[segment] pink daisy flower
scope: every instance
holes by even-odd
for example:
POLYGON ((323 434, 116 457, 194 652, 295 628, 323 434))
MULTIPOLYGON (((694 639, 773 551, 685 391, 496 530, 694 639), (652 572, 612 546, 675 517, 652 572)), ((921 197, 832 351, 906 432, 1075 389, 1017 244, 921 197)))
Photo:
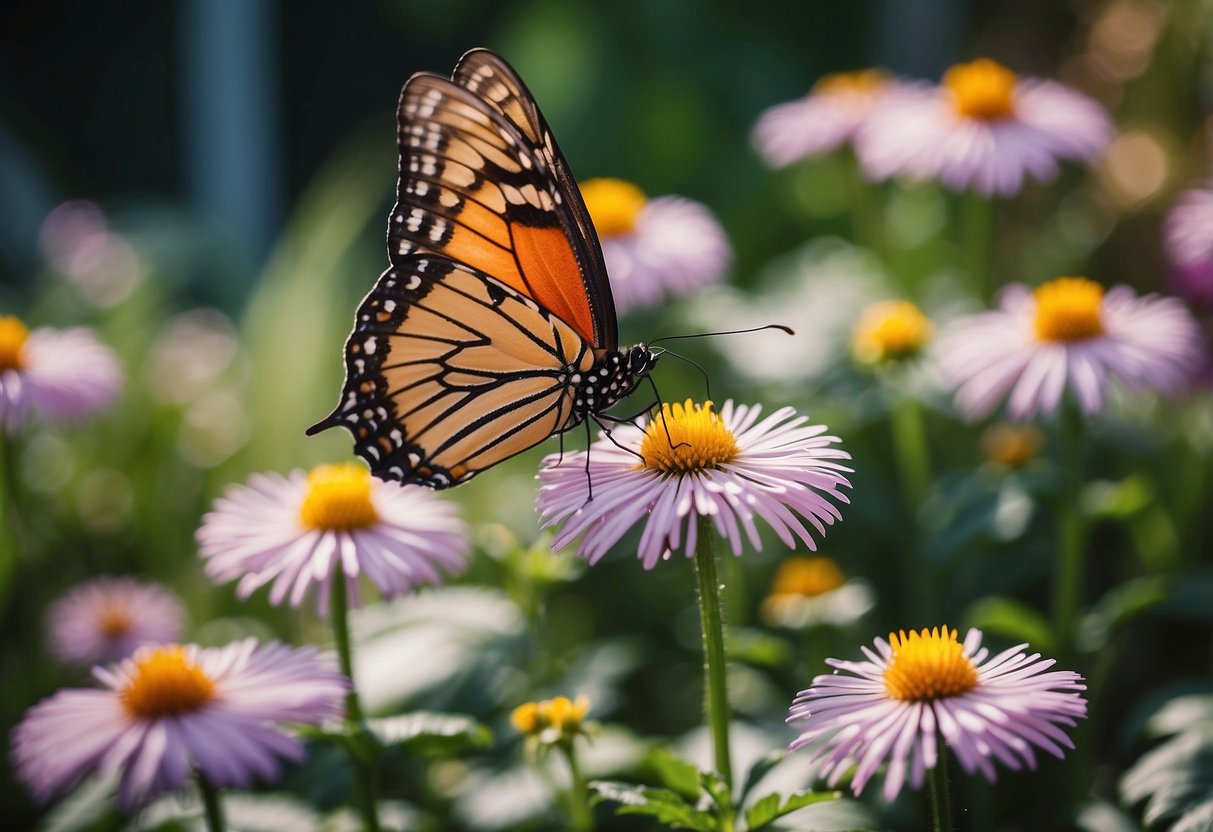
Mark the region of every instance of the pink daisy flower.
POLYGON ((293 648, 276 642, 260 646, 252 638, 219 648, 173 645, 140 648, 134 656, 114 666, 93 669, 103 689, 65 689, 30 709, 13 734, 13 756, 18 773, 40 802, 71 788, 84 774, 119 775, 119 804, 125 810, 142 805, 160 793, 182 788, 195 772, 217 787, 247 787, 256 780, 271 781, 280 776, 279 758, 298 760, 304 757, 303 745, 275 723, 315 724, 340 717, 348 680, 337 670, 335 661, 312 648, 293 648))
POLYGON ((22 428, 32 413, 37 413, 40 422, 60 424, 74 422, 106 409, 118 395, 122 380, 120 368, 111 350, 99 342, 89 329, 81 328, 59 330, 43 327, 30 332, 19 319, 9 316, 0 316, 0 426, 12 435, 22 428))
POLYGON ((591 179, 579 185, 599 237, 617 311, 622 313, 635 308, 656 305, 664 299, 690 295, 701 287, 722 281, 732 260, 732 249, 721 226, 704 204, 678 196, 666 196, 649 200, 636 185, 617 179, 591 179))
POLYGON ((671 550, 683 548, 688 558, 695 555, 699 517, 711 518, 717 532, 727 540, 734 555, 741 555, 743 536, 761 549, 755 517, 768 523, 787 546, 794 547, 797 536, 812 550, 816 544, 802 517, 820 534, 842 514, 830 501, 850 502, 838 488, 851 485, 842 474, 851 470, 833 460, 849 459, 849 454, 835 447, 839 438, 825 434, 826 426, 810 425, 791 408, 784 408, 760 421, 761 407, 725 403, 718 416, 711 404, 693 405, 689 400, 684 404, 663 404, 661 415, 645 424, 626 425, 590 446, 588 468, 585 452, 547 457, 538 475, 541 483, 537 505, 544 527, 563 524, 551 545, 558 550, 583 535, 577 551, 593 565, 634 525, 645 522, 637 554, 649 570, 671 550), (588 487, 592 481, 593 499, 589 500, 588 487))
POLYGON ((936 179, 955 191, 972 190, 984 196, 1010 196, 1020 191, 1027 177, 1045 181, 1055 176, 1063 159, 1089 164, 1098 158, 1110 142, 1113 127, 1107 114, 1097 102, 1054 81, 1018 77, 999 63, 985 58, 947 70, 941 85, 907 84, 886 96, 857 132, 855 144, 862 168, 871 180, 882 180, 898 174, 920 179, 936 179))
POLYGON ((1119 286, 1105 292, 1101 285, 1085 278, 1061 277, 1031 289, 1020 284, 1009 285, 1001 292, 997 309, 957 320, 938 343, 944 377, 957 389, 956 402, 969 419, 987 416, 1006 398, 1010 415, 1018 420, 1056 411, 1065 391, 1070 390, 1086 415, 1101 411, 1110 380, 1117 379, 1131 389, 1172 393, 1189 381, 1200 360, 1202 348, 1197 324, 1176 299, 1153 296, 1137 297, 1129 287, 1119 286))
POLYGON ((780 168, 805 158, 829 153, 852 139, 860 126, 893 85, 887 73, 877 68, 859 71, 829 74, 820 78, 806 97, 776 105, 763 112, 756 123, 751 137, 753 146, 772 167, 780 168))
POLYGON ((218 583, 240 578, 236 593, 243 599, 272 581, 269 603, 299 606, 313 585, 318 587, 317 610, 325 612, 335 569, 343 570, 350 605, 361 605, 357 577, 364 574, 387 598, 407 594, 423 584, 441 585, 441 569, 454 573, 464 569, 468 550, 466 531, 451 505, 421 487, 401 486, 374 479, 362 465, 321 465, 308 473, 298 470, 286 477, 276 474, 253 475, 247 486, 232 486, 215 505, 215 510, 204 516, 197 538, 208 575, 218 583))
POLYGON ((980 772, 990 783, 996 780, 995 760, 1013 770, 1036 769, 1035 747, 1061 758, 1073 744, 1060 726, 1072 727, 1087 714, 1082 676, 1070 671, 1046 671, 1056 662, 1025 652, 1027 644, 1017 645, 992 657, 981 645, 982 632, 970 628, 963 643, 957 641, 957 631, 944 627, 875 639, 876 650, 861 648, 868 661, 826 660, 836 673, 816 676, 811 687, 796 694, 787 723, 803 722, 803 730, 789 749, 809 748, 815 760, 825 760, 819 774, 833 787, 855 765, 851 791, 858 796, 879 767, 887 764, 883 793, 886 800, 893 801, 908 778, 911 788, 922 788, 926 771, 939 764, 939 738, 951 749, 966 773, 980 772))
POLYGON ((50 605, 46 618, 50 650, 57 659, 66 663, 89 665, 116 662, 129 656, 140 646, 176 642, 182 635, 185 612, 178 598, 159 584, 141 582, 132 578, 105 576, 77 585, 50 605))
POLYGON ((1165 217, 1163 224, 1164 252, 1171 267, 1171 285, 1178 295, 1200 306, 1213 309, 1213 187, 1191 189, 1183 194, 1165 217))

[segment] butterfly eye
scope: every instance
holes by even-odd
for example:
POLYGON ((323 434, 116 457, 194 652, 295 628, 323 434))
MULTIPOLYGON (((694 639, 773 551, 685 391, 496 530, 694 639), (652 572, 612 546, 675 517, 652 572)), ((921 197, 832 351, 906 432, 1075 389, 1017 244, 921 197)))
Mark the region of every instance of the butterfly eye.
POLYGON ((646 372, 652 368, 656 361, 656 356, 646 347, 637 345, 631 348, 628 354, 628 369, 631 374, 641 374, 646 372))

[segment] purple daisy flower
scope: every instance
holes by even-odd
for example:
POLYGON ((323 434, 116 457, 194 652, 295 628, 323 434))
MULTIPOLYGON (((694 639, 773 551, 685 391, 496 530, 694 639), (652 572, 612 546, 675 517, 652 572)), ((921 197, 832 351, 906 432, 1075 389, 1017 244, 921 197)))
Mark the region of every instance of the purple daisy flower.
POLYGON ((298 470, 286 477, 276 474, 253 475, 247 486, 232 486, 215 505, 215 510, 204 516, 197 538, 208 575, 218 583, 240 578, 236 593, 243 599, 272 581, 269 602, 276 606, 285 600, 298 607, 312 586, 318 586, 317 611, 327 611, 334 570, 343 569, 350 606, 361 605, 357 578, 364 573, 387 598, 407 594, 423 584, 441 585, 439 567, 454 574, 464 568, 469 547, 465 528, 452 506, 421 487, 395 485, 372 478, 363 466, 349 463, 319 466, 308 473, 298 470))
POLYGON ((663 404, 662 414, 650 422, 624 426, 590 446, 588 465, 585 452, 547 457, 538 475, 541 483, 537 505, 544 527, 563 524, 551 545, 558 550, 584 534, 577 552, 593 565, 634 525, 645 521, 637 554, 649 570, 671 550, 684 549, 688 558, 695 555, 699 517, 708 517, 736 555, 741 555, 743 534, 755 548, 762 548, 754 518, 760 518, 772 527, 787 546, 794 547, 797 536, 812 550, 816 544, 802 517, 820 534, 842 514, 830 501, 850 502, 838 488, 851 485, 842 474, 851 470, 832 460, 849 459, 849 454, 833 446, 839 438, 825 434, 826 426, 806 425, 807 418, 786 407, 760 421, 761 407, 725 403, 718 416, 710 402, 704 405, 663 404), (593 499, 589 501, 588 486, 592 481, 593 499))
POLYGON ((275 723, 315 724, 340 717, 349 682, 337 669, 335 660, 313 648, 294 648, 276 642, 260 646, 252 638, 219 648, 173 645, 141 649, 118 665, 93 669, 104 689, 65 689, 30 709, 13 734, 13 756, 18 773, 40 802, 65 791, 88 772, 119 776, 119 804, 125 810, 142 805, 160 793, 181 788, 195 771, 218 787, 247 787, 256 780, 273 781, 280 773, 279 757, 299 761, 304 755, 303 745, 275 723))
POLYGON ((50 605, 46 618, 50 651, 57 659, 66 663, 89 665, 116 662, 128 657, 140 646, 176 642, 181 638, 186 613, 178 598, 159 584, 141 582, 132 578, 105 576, 77 585, 50 605))
POLYGON ((60 330, 43 327, 30 332, 19 319, 9 316, 0 316, 0 426, 12 435, 22 428, 32 413, 37 413, 41 422, 70 423, 106 409, 118 395, 123 375, 111 350, 99 342, 90 330, 83 328, 60 330))
POLYGON ((1087 714, 1082 676, 1070 671, 1046 671, 1056 662, 1025 652, 1027 644, 1017 645, 992 657, 981 645, 982 632, 970 628, 963 643, 957 641, 957 631, 944 627, 875 639, 876 650, 861 648, 868 661, 826 660, 836 673, 816 676, 811 687, 796 694, 787 723, 803 722, 804 729, 789 749, 809 748, 816 760, 824 760, 820 774, 832 787, 855 765, 851 791, 858 796, 881 765, 887 764, 883 793, 886 800, 893 801, 908 778, 911 788, 921 789, 926 771, 939 764, 939 738, 952 750, 966 773, 980 772, 990 783, 996 780, 995 760, 1013 770, 1036 769, 1035 746, 1061 759, 1072 743, 1060 726, 1072 727, 1087 714))
POLYGON ((987 58, 949 68, 941 85, 903 84, 884 98, 856 133, 855 145, 864 173, 876 182, 898 174, 920 179, 936 179, 955 191, 973 190, 984 196, 1013 195, 1021 190, 1028 176, 1043 181, 1055 177, 1062 159, 1090 164, 1102 154, 1112 137, 1112 124, 1106 112, 1097 102, 1055 81, 1018 78, 1007 68, 987 58))
POLYGON ((1011 417, 1021 420, 1056 411, 1067 388, 1087 415, 1101 411, 1110 379, 1118 379, 1132 390, 1150 389, 1162 393, 1174 393, 1190 381, 1203 353, 1197 325, 1184 306, 1175 299, 1152 296, 1137 297, 1130 288, 1118 285, 1105 293, 1101 285, 1085 278, 1061 277, 1032 289, 1016 283, 1002 290, 997 309, 956 320, 940 340, 941 367, 946 379, 957 388, 956 402, 969 419, 981 418, 992 412, 1005 397, 1011 417))
POLYGON ((772 167, 784 167, 798 160, 831 152, 853 138, 859 127, 874 109, 893 84, 887 73, 877 68, 860 71, 829 74, 820 78, 806 97, 776 105, 763 112, 756 123, 751 137, 753 146, 772 167))
POLYGON ((621 313, 637 308, 656 305, 665 298, 687 296, 704 286, 722 281, 733 257, 731 247, 721 226, 704 204, 678 196, 665 196, 649 200, 636 185, 617 179, 590 179, 580 186, 601 243, 616 308, 621 313))
POLYGON ((1171 266, 1171 284, 1176 293, 1195 304, 1208 309, 1213 307, 1213 186, 1193 189, 1184 193, 1164 218, 1163 227, 1164 252, 1171 266))

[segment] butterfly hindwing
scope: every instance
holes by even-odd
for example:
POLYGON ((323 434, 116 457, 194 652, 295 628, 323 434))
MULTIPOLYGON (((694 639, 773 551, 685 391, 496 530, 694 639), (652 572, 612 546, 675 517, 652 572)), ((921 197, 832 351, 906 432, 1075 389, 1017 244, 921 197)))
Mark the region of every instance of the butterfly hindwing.
POLYGON ((354 330, 346 344, 346 381, 344 398, 329 422, 347 426, 355 436, 355 449, 382 478, 442 487, 465 481, 477 473, 536 444, 567 426, 574 401, 570 374, 589 371, 595 362, 592 346, 563 321, 505 283, 468 266, 440 256, 411 255, 385 272, 357 312, 354 330))
POLYGON ((599 245, 577 187, 536 106, 517 75, 499 58, 483 50, 472 50, 461 62, 452 81, 426 72, 413 76, 403 90, 399 110, 400 177, 396 204, 389 222, 389 255, 393 262, 416 252, 440 253, 499 278, 565 320, 597 348, 614 349, 617 345, 615 314, 599 245))

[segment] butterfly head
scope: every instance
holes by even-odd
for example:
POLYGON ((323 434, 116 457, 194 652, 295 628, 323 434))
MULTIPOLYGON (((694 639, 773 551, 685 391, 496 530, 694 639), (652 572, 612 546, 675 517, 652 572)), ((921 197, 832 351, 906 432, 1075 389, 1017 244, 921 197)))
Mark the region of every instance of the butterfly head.
POLYGON ((652 350, 647 345, 639 344, 627 349, 625 362, 628 373, 634 377, 639 377, 648 374, 656 364, 661 354, 652 350))

